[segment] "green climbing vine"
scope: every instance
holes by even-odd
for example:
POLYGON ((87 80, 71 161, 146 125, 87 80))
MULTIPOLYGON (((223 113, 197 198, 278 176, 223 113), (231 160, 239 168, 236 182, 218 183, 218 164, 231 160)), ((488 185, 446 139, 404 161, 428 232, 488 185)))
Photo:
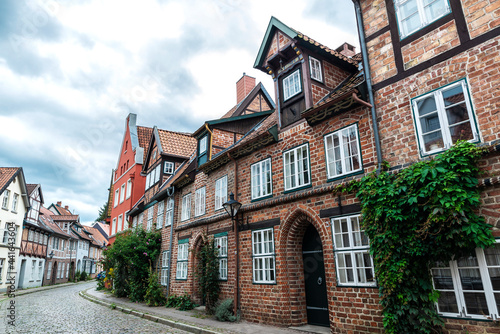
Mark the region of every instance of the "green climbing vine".
POLYGON ((434 290, 429 268, 438 261, 449 261, 455 256, 470 254, 477 247, 485 248, 493 244, 494 240, 489 226, 477 212, 480 204, 480 197, 477 187, 478 161, 481 156, 481 149, 467 142, 459 142, 447 151, 430 159, 416 163, 398 173, 392 174, 384 170, 378 175, 373 173, 336 190, 345 191, 355 191, 361 203, 363 219, 362 225, 370 240, 370 247, 374 262, 376 275, 379 286, 384 318, 383 323, 387 333, 439 333, 443 323, 436 310, 435 303, 439 297, 439 292, 434 290))
POLYGON ((196 255, 198 262, 196 270, 196 276, 198 280, 201 293, 205 302, 206 310, 208 314, 212 314, 215 310, 218 301, 220 289, 219 270, 218 248, 215 245, 214 240, 204 236, 205 241, 197 252, 196 255))

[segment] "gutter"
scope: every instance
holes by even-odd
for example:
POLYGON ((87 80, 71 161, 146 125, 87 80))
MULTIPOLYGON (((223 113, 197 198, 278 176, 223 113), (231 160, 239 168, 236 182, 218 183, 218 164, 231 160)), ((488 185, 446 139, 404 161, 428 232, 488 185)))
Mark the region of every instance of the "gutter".
POLYGON ((360 42, 362 57, 362 61, 365 78, 366 81, 369 99, 369 103, 371 104, 371 114, 373 126, 375 146, 376 146, 377 164, 377 174, 380 172, 382 164, 382 155, 379 134, 375 104, 373 92, 372 81, 368 58, 368 54, 366 44, 363 20, 361 8, 359 0, 352 0, 355 8, 357 23, 358 33, 360 42))

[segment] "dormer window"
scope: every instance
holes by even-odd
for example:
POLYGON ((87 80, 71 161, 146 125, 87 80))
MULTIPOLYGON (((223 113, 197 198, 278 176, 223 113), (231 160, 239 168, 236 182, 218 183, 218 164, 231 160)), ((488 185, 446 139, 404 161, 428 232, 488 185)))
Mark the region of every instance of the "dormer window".
POLYGON ((164 165, 164 174, 168 174, 170 175, 174 173, 174 163, 170 162, 165 162, 164 165))
POLYGON ((208 135, 204 135, 199 141, 198 146, 198 165, 200 165, 208 161, 208 135))
POLYGON ((285 78, 283 80, 283 95, 284 101, 285 101, 294 96, 298 94, 302 91, 302 88, 300 80, 300 74, 299 70, 297 70, 285 78))
POLYGON ((318 60, 312 57, 309 57, 310 70, 311 78, 318 81, 323 82, 322 77, 321 62, 318 60))

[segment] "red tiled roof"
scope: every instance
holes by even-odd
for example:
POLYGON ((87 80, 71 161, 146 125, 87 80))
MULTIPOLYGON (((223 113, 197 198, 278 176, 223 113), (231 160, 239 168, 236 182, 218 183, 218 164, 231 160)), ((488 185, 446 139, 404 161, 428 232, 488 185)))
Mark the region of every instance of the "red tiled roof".
POLYGON ((37 188, 38 184, 27 184, 27 189, 28 195, 31 195, 33 191, 37 188))
POLYGON ((20 169, 20 167, 0 167, 0 194, 8 186, 15 175, 20 169))
POLYGON ((158 132, 160 140, 163 153, 180 157, 189 158, 194 151, 196 150, 197 146, 197 140, 190 135, 190 134, 159 129, 158 128, 158 132))
POLYGON ((297 31, 298 34, 297 37, 310 44, 320 48, 321 49, 330 54, 351 64, 356 65, 360 62, 359 61, 353 57, 351 58, 346 56, 335 50, 331 49, 324 45, 305 35, 297 31))
POLYGON ((62 235, 66 237, 72 237, 72 236, 64 231, 55 223, 54 222, 52 218, 55 217, 51 211, 42 206, 40 208, 40 215, 39 217, 42 222, 43 223, 49 228, 56 233, 60 235, 62 235))
POLYGON ((107 245, 107 241, 103 235, 102 235, 98 229, 88 226, 84 226, 83 228, 92 234, 93 242, 94 243, 99 246, 103 246, 107 245))
POLYGON ((51 218, 55 221, 77 221, 79 217, 78 215, 55 215, 53 213, 51 218))
POLYGON ((137 126, 137 132, 139 144, 139 146, 145 149, 147 149, 153 129, 153 128, 141 126, 137 126))

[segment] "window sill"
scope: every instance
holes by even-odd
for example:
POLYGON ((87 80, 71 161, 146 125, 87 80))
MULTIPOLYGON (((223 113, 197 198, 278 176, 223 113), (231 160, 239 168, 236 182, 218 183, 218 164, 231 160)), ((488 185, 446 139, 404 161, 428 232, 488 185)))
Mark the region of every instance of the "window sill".
POLYGON ((344 285, 337 284, 335 285, 339 288, 366 288, 379 289, 379 286, 375 284, 373 285, 353 285, 355 284, 348 285, 350 284, 344 285))
POLYGON ((273 194, 270 195, 269 195, 262 197, 256 198, 251 200, 251 204, 252 203, 268 199, 273 197, 273 194))
POLYGON ((176 278, 176 281, 187 281, 187 278, 176 278))
POLYGON ((8 211, 8 208, 6 208, 2 207, 3 210, 8 211))
POLYGON ((273 281, 275 282, 252 282, 252 284, 257 285, 277 285, 277 282, 273 281))
POLYGON ((330 178, 327 179, 327 182, 332 182, 349 177, 358 175, 363 174, 364 174, 364 169, 363 169, 347 174, 345 174, 338 176, 330 178))
POLYGON ((11 213, 17 214, 19 212, 11 210, 11 213))
POLYGON ((303 186, 288 190, 286 190, 282 193, 285 194, 291 193, 302 190, 309 188, 310 188, 313 186, 310 184, 303 186))

